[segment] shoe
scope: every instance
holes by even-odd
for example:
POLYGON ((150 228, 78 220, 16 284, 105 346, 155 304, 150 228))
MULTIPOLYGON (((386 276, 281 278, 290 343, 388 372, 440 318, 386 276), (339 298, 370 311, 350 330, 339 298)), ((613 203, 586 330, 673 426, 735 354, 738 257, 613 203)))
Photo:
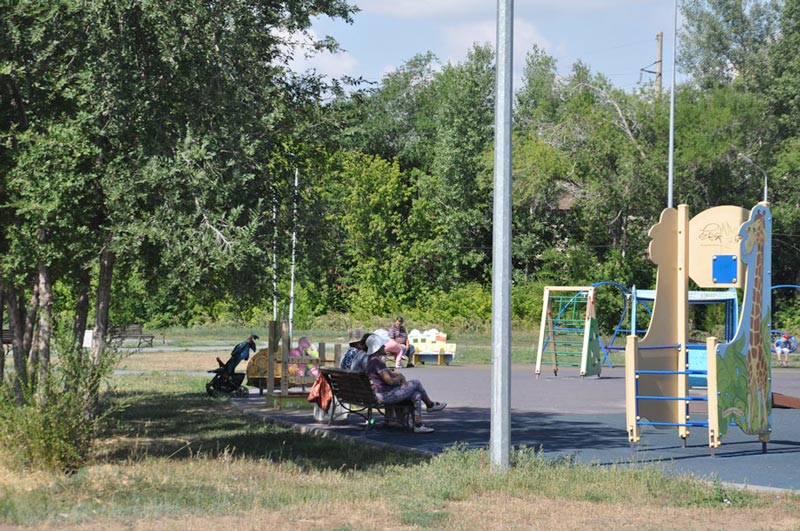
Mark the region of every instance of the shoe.
POLYGON ((415 425, 413 429, 414 434, 415 433, 430 433, 434 431, 434 429, 422 424, 419 425, 415 425))
POLYGON ((395 368, 397 369, 401 369, 404 367, 401 365, 395 365, 395 368))
POLYGON ((447 406, 447 403, 443 402, 434 402, 433 406, 427 407, 426 411, 429 412, 434 412, 442 410, 447 406))
POLYGON ((409 362, 406 367, 407 368, 413 368, 414 366, 414 364, 410 362, 409 362))

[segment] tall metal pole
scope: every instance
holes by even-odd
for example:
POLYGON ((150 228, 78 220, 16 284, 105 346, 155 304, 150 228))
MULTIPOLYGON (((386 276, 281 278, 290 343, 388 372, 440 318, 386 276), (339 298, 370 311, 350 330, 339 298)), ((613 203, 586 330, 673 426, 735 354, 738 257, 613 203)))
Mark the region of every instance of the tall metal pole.
POLYGON ((294 293, 295 279, 296 251, 297 216, 297 207, 299 191, 299 180, 298 178, 299 172, 296 167, 294 183, 293 220, 292 244, 291 263, 290 297, 288 322, 289 320, 289 340, 292 342, 293 334, 294 293))
POLYGON ((273 321, 278 321, 277 300, 277 295, 278 291, 277 282, 277 240, 278 236, 277 219, 277 198, 273 198, 273 250, 272 248, 273 255, 273 321))
POLYGON ((512 112, 513 0, 498 0, 497 29, 497 71, 495 121, 495 150, 494 173, 492 314, 492 391, 490 445, 492 464, 496 469, 506 470, 510 463, 510 376, 511 354, 511 155, 512 112))
POLYGON ((675 0, 674 5, 673 49, 672 64, 672 81, 670 95, 670 110, 669 133, 669 150, 668 173, 668 196, 667 207, 672 209, 673 205, 674 160, 674 110, 675 106, 676 64, 678 5, 678 0, 675 0))

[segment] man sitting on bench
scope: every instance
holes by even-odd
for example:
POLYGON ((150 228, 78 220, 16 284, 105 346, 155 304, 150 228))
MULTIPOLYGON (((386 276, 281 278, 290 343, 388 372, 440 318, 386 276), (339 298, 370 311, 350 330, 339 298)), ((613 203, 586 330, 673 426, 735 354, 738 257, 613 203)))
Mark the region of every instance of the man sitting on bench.
POLYGON ((436 402, 430 399, 426 391, 419 380, 407 380, 401 373, 390 371, 384 362, 385 346, 388 340, 377 334, 372 334, 366 339, 368 358, 366 371, 373 383, 377 398, 387 405, 401 402, 410 398, 415 402, 414 423, 413 432, 418 433, 429 433, 435 430, 423 424, 421 418, 421 402, 425 402, 428 412, 440 411, 446 407, 446 402, 436 402))

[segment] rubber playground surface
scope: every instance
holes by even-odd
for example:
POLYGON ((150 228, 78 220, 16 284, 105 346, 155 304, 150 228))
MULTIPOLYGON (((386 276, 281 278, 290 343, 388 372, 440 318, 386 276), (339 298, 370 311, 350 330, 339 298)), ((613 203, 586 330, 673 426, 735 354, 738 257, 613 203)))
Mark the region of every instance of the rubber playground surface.
MULTIPOLYGON (((675 428, 661 429, 643 425, 641 439, 632 449, 626 434, 624 368, 604 368, 600 377, 579 378, 577 368, 561 367, 556 377, 547 366, 537 380, 532 365, 514 365, 511 372, 511 445, 538 448, 549 458, 569 456, 582 463, 631 466, 644 463, 657 463, 670 473, 690 473, 702 478, 753 487, 800 490, 800 410, 773 408, 772 413, 772 435, 765 454, 757 437, 744 434, 736 427, 730 427, 714 457, 709 453, 706 428, 694 428, 684 448, 675 428)), ((352 415, 350 423, 329 424, 315 420, 310 409, 270 409, 256 389, 248 397, 232 401, 244 411, 304 430, 328 435, 348 437, 374 444, 387 444, 435 454, 455 445, 471 448, 488 448, 490 435, 492 367, 486 366, 423 366, 402 370, 408 379, 420 379, 432 399, 449 403, 445 410, 423 415, 424 422, 436 430, 431 434, 417 434, 374 426, 365 431, 363 422, 352 415)), ((800 369, 775 368, 772 372, 773 392, 800 398, 800 369)), ((702 418, 704 413, 692 411, 693 417, 702 418)))

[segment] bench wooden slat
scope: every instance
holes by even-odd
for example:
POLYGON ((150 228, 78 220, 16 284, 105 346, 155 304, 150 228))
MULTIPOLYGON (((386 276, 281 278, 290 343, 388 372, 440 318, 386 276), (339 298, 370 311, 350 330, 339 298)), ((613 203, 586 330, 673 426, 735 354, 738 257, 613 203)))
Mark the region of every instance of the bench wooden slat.
MULTIPOLYGON (((400 424, 405 427, 409 427, 409 420, 414 410, 414 402, 410 400, 394 404, 385 404, 377 398, 374 386, 368 374, 363 371, 352 371, 338 368, 320 367, 320 373, 328 381, 335 399, 349 411, 365 418, 367 430, 372 422, 372 410, 376 410, 388 419, 387 409, 392 409, 400 424)), ((333 403, 330 407, 336 407, 333 403)))

